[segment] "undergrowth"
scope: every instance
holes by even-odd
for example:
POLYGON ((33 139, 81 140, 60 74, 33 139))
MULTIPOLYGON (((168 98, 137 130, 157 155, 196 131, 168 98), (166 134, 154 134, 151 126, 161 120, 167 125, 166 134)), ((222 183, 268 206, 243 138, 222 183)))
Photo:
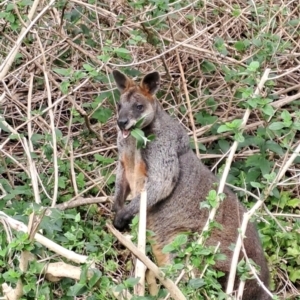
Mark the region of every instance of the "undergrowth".
MULTIPOLYGON (((280 299, 299 299, 300 271, 300 223, 299 154, 282 178, 270 192, 269 187, 299 144, 300 120, 300 70, 299 66, 300 46, 300 1, 191 1, 155 0, 121 1, 38 1, 22 0, 13 2, 3 1, 0 5, 0 218, 3 229, 0 234, 0 283, 4 297, 4 283, 14 288, 21 282, 23 294, 19 299, 114 299, 113 290, 131 290, 136 283, 133 272, 133 255, 119 244, 104 225, 112 218, 111 206, 114 187, 117 155, 115 114, 119 93, 112 81, 112 70, 117 68, 135 79, 154 69, 160 72, 163 82, 157 97, 165 109, 181 122, 191 137, 191 147, 199 149, 202 159, 217 175, 221 177, 228 151, 235 140, 239 142, 227 181, 239 198, 249 209, 268 192, 263 208, 256 212, 255 217, 271 273, 271 292, 280 299), (46 265, 57 262, 79 265, 49 250, 32 238, 37 230, 52 241, 73 252, 87 256, 96 263, 81 264, 82 274, 77 278, 45 275, 46 265), (28 234, 12 230, 6 221, 7 215, 30 226, 28 234), (272 70, 259 96, 253 97, 259 81, 266 67, 272 70), (242 118, 247 108, 252 111, 245 128, 241 130, 242 118), (188 110, 188 100, 191 105, 196 129, 193 133, 188 110), (20 269, 22 254, 27 253, 28 268, 20 269), (180 78, 179 63, 184 68, 185 84, 180 78), (38 2, 37 9, 29 21, 28 16, 38 2), (187 87, 190 99, 185 98, 184 83, 187 87), (74 207, 69 206, 72 200, 80 202, 74 207), (24 30, 28 33, 17 43, 24 30), (179 52, 179 62, 174 48, 179 52), (11 51, 18 46, 16 54, 11 51)), ((216 279, 222 275, 212 269, 215 261, 222 258, 222 254, 194 243, 197 237, 179 236, 167 250, 179 253, 176 263, 164 271, 174 280, 185 266, 187 254, 194 265, 208 265, 203 277, 181 282, 180 287, 188 299, 224 299, 216 279)), ((239 265, 240 277, 248 273, 247 267, 239 265)), ((162 287, 159 294, 166 295, 167 291, 162 287)), ((147 296, 133 299, 153 299, 147 296)))

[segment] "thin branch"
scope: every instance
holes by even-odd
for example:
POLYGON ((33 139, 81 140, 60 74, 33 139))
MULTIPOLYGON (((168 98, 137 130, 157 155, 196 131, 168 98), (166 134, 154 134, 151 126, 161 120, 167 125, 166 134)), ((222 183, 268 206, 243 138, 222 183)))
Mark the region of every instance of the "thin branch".
MULTIPOLYGON (((238 243, 236 244, 235 251, 232 258, 231 265, 230 273, 228 279, 227 285, 226 292, 229 296, 232 293, 234 285, 235 279, 236 269, 237 267, 240 250, 242 244, 242 240, 244 236, 244 234, 242 235, 238 235, 238 243)), ((218 194, 223 192, 224 187, 226 183, 226 179, 228 174, 233 157, 238 145, 239 144, 236 140, 232 146, 230 154, 225 167, 223 175, 221 180, 222 184, 222 187, 220 183, 218 194)), ((270 74, 270 69, 266 69, 261 79, 255 92, 254 91, 254 96, 259 95, 264 85, 264 83, 268 80, 269 72, 270 74)), ((242 124, 242 128, 245 126, 247 121, 250 114, 250 109, 247 109, 244 116, 242 124)), ((247 221, 244 229, 244 233, 245 233, 247 226, 248 221, 247 221)), ((214 211, 212 215, 214 219, 216 211, 214 211)), ((247 215, 247 211, 243 216, 247 215)), ((244 216, 243 223, 244 223, 245 218, 244 216)))
MULTIPOLYGON (((146 248, 146 230, 147 208, 147 193, 146 189, 141 190, 140 203, 139 221, 138 238, 138 243, 137 247, 145 256, 146 248)), ((135 277, 140 279, 136 286, 135 287, 135 294, 139 296, 144 296, 145 290, 145 277, 146 267, 143 262, 137 259, 136 263, 135 272, 135 277)))
POLYGON ((111 225, 107 223, 106 225, 113 235, 115 235, 118 240, 126 247, 140 260, 146 265, 148 269, 152 271, 156 278, 167 288, 174 300, 186 300, 185 296, 182 293, 179 289, 174 283, 174 282, 167 278, 163 272, 146 256, 130 241, 125 238, 122 234, 111 225))
POLYGON ((78 197, 78 199, 62 203, 63 204, 58 204, 54 207, 60 210, 64 210, 73 208, 78 207, 84 205, 88 205, 95 204, 99 203, 112 202, 112 197, 106 196, 108 197, 98 197, 88 198, 78 197))
POLYGON ((13 62, 21 44, 26 35, 39 19, 42 17, 55 1, 56 0, 51 0, 34 19, 33 21, 32 19, 34 14, 40 1, 41 0, 35 0, 31 7, 28 17, 29 21, 31 21, 26 28, 23 27, 19 36, 19 37, 15 43, 14 47, 13 47, 0 67, 0 82, 5 77, 13 62))
MULTIPOLYGON (((198 144, 197 140, 196 129, 193 114, 190 100, 189 93, 187 87, 186 81, 184 73, 179 54, 178 49, 179 48, 175 48, 176 56, 178 65, 180 72, 182 82, 185 95, 187 103, 188 108, 188 112, 191 125, 193 134, 194 144, 196 152, 198 158, 200 158, 200 156, 198 144)), ((175 40, 172 29, 170 20, 168 18, 170 29, 171 34, 172 36, 173 42, 175 45, 175 40)))

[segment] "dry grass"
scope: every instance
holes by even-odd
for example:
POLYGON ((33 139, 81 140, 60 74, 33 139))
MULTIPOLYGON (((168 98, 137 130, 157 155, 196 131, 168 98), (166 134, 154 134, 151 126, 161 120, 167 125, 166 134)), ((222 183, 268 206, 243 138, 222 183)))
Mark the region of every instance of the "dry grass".
MULTIPOLYGON (((86 1, 73 0, 51 7, 38 19, 32 22, 27 34, 22 41, 16 58, 6 74, 0 72, 0 120, 9 131, 0 126, 0 179, 5 179, 11 187, 22 185, 23 181, 18 174, 25 173, 30 174, 29 167, 37 174, 48 174, 47 180, 39 181, 40 190, 45 192, 43 199, 49 199, 44 204, 55 205, 63 195, 59 195, 59 160, 70 160, 70 177, 65 179, 66 186, 73 184, 74 192, 72 200, 81 195, 88 196, 91 189, 98 188, 98 197, 111 195, 111 190, 103 176, 98 176, 104 169, 113 170, 114 165, 98 168, 83 169, 82 165, 92 159, 95 153, 112 158, 116 158, 116 132, 114 115, 101 125, 91 117, 94 110, 104 107, 115 111, 115 98, 108 94, 97 107, 88 106, 99 95, 116 89, 109 76, 112 70, 116 68, 138 71, 143 74, 156 69, 162 74, 162 90, 159 101, 182 122, 189 134, 209 149, 222 137, 231 139, 231 133, 216 134, 212 124, 200 127, 198 122, 194 131, 189 114, 189 104, 194 118, 201 111, 205 110, 218 117, 217 122, 226 122, 243 116, 245 111, 236 93, 246 83, 242 81, 227 80, 225 72, 226 67, 239 72, 240 68, 247 66, 252 59, 262 61, 261 72, 270 67, 274 85, 266 87, 263 93, 273 99, 272 106, 279 111, 286 109, 296 118, 300 97, 300 8, 298 0, 286 1, 275 0, 245 1, 238 0, 226 1, 176 1, 168 6, 168 11, 156 17, 157 7, 150 4, 137 8, 128 5, 127 1, 119 0, 90 4, 86 1), (51 163, 45 156, 45 147, 27 146, 23 139, 33 134, 48 135, 46 143, 57 159, 51 163), (98 69, 97 81, 89 77, 74 80, 74 71, 83 70, 83 65, 88 63, 98 69), (110 49, 125 48, 130 51, 132 59, 128 61, 110 49), (85 188, 78 192, 75 176, 82 172, 86 181, 85 188), (247 40, 251 43, 242 51, 236 51, 236 42, 247 40), (223 39, 226 53, 221 54, 216 47, 216 39, 223 39), (64 95, 60 89, 60 84, 70 79, 69 93, 64 95), (55 68, 71 69, 73 75, 63 76, 55 72, 55 68), (34 166, 29 166, 28 155, 23 154, 28 150, 35 153, 34 166), (181 63, 190 103, 184 93, 184 86, 179 67, 181 63), (106 52, 110 59, 105 63, 98 57, 106 52), (54 186, 50 194, 46 183, 54 180, 54 186), (214 72, 205 72, 205 67, 213 64, 214 72), (55 128, 62 132, 62 139, 56 138, 55 128), (134 36, 142 36, 144 40, 132 42, 134 36), (15 139, 8 138, 11 132, 15 133, 15 139), (261 38, 261 45, 253 44, 261 38), (12 162, 7 166, 8 157, 12 162)), ((20 32, 13 30, 5 19, 0 19, 0 65, 16 45, 20 32)), ((280 190, 289 192, 292 198, 300 198, 299 181, 299 165, 292 163, 284 180, 277 184, 280 190)), ((278 273, 275 277, 278 292, 286 298, 287 293, 298 295, 297 287, 289 279, 285 272, 276 267, 272 274, 278 273)), ((269 121, 257 110, 253 110, 245 128, 247 134, 256 136, 258 127, 266 127, 269 121)), ((256 147, 245 147, 238 150, 234 160, 244 160, 260 150, 256 147)), ((284 165, 290 154, 281 157, 270 153, 270 158, 277 169, 284 165)), ((219 164, 224 154, 211 152, 201 156, 219 164)), ((22 18, 21 24, 26 22, 24 16, 28 10, 14 7, 15 18, 22 18)), ((300 135, 298 131, 293 139, 288 141, 291 151, 297 147, 300 135)), ((48 1, 40 1, 34 18, 48 5, 48 1)), ((109 206, 102 206, 102 214, 110 215, 109 206)), ((282 136, 274 139, 278 144, 286 142, 282 136)), ((0 181, 0 189, 4 196, 6 192, 0 181)), ((6 8, 6 2, 1 2, 0 7, 6 8)), ((286 216, 293 222, 296 216, 286 216)), ((280 209, 271 213, 281 213, 280 209)))

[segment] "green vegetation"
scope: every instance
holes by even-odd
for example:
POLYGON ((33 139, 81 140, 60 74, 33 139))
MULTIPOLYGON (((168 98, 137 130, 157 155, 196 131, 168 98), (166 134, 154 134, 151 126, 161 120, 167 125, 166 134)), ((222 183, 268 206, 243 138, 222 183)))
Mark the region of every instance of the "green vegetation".
MULTIPOLYGON (((300 14, 299 1, 200 1, 146 0, 124 1, 119 0, 57 1, 18 0, 0 2, 0 218, 1 222, 0 245, 0 298, 8 295, 5 285, 15 288, 20 284, 23 295, 13 299, 73 299, 104 300, 115 299, 112 292, 127 289, 132 293, 137 280, 133 278, 133 257, 104 226, 113 216, 111 210, 117 157, 115 112, 119 94, 113 82, 111 71, 116 68, 130 76, 140 79, 142 75, 155 69, 161 73, 162 82, 158 97, 165 109, 182 123, 190 134, 192 147, 198 147, 205 163, 221 176, 228 152, 234 141, 239 143, 227 180, 242 201, 249 209, 260 199, 265 199, 264 205, 255 215, 271 272, 271 291, 279 299, 300 299, 300 188, 300 155, 291 163, 281 179, 276 180, 291 156, 299 146, 300 118, 300 70, 299 66, 300 14), (64 257, 33 238, 35 231, 83 259, 84 263, 64 257), (65 276, 58 272, 46 275, 46 268, 63 262, 69 265, 59 267, 73 276, 65 276), (266 68, 272 69, 260 93, 254 94, 266 68), (30 230, 16 230, 8 216, 27 225, 30 230), (187 104, 191 104, 196 130, 196 146, 187 104), (242 126, 243 115, 249 108, 250 114, 246 126, 242 126), (180 63, 184 71, 185 83, 180 76, 180 63), (186 84, 190 100, 183 92, 186 84), (19 261, 29 262, 23 267, 19 261), (68 271, 69 266, 80 267, 68 271)), ((165 251, 178 254, 175 263, 163 270, 174 280, 188 263, 203 269, 203 276, 180 281, 179 286, 188 299, 225 299, 217 280, 222 274, 213 270, 214 261, 225 258, 218 251, 197 243, 199 235, 180 235, 165 251)), ((146 137, 138 127, 134 133, 141 146, 154 137, 146 137)), ((238 267, 239 276, 249 276, 247 263, 241 262, 238 267)), ((211 193, 205 203, 206 207, 215 207, 216 195, 211 193)), ((134 236, 138 222, 136 217, 132 231, 134 236)), ((161 288, 160 295, 167 295, 166 289, 161 288)), ((148 296, 132 299, 154 299, 148 296)))

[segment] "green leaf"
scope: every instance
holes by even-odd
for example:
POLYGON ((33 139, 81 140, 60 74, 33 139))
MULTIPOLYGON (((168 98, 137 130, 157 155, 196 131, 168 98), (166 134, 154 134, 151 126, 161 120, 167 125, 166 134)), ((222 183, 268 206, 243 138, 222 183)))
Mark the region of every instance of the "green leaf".
POLYGON ((112 115, 113 114, 111 109, 105 107, 101 107, 95 111, 92 116, 92 118, 96 119, 98 121, 102 124, 106 123, 108 120, 112 115))
POLYGON ((133 287, 139 282, 140 278, 137 278, 131 277, 127 279, 124 281, 124 284, 128 287, 133 287))
POLYGON ((257 61, 252 61, 248 67, 247 66, 247 70, 253 72, 257 71, 260 65, 261 64, 257 61))
POLYGON ((244 142, 245 138, 244 139, 243 133, 239 132, 235 134, 234 137, 235 140, 240 143, 244 142))
POLYGON ((250 182, 251 186, 255 188, 261 188, 264 187, 260 184, 262 183, 256 182, 250 182))
POLYGON ((70 82, 68 81, 63 81, 60 85, 60 90, 61 90, 63 94, 67 94, 68 93, 69 85, 70 87, 70 82))
POLYGON ((246 46, 245 48, 245 45, 243 41, 239 41, 235 43, 234 46, 236 50, 241 52, 245 50, 246 46))
POLYGON ((162 250, 162 253, 169 253, 175 250, 176 248, 172 245, 174 244, 167 244, 169 245, 165 245, 162 250))
POLYGON ((188 235, 183 234, 179 234, 181 235, 176 236, 173 243, 177 246, 180 246, 186 244, 188 239, 187 236, 188 235))
POLYGON ((130 134, 136 139, 137 147, 139 149, 143 147, 144 143, 145 136, 143 131, 142 130, 138 128, 133 128, 135 129, 131 130, 130 134))
POLYGON ((217 194, 216 190, 210 190, 206 198, 206 199, 211 207, 213 207, 213 208, 217 206, 217 194))
POLYGON ((1 116, 0 118, 0 129, 4 130, 6 132, 10 133, 11 131, 5 126, 3 121, 1 121, 1 116))
POLYGON ((153 134, 149 134, 151 135, 147 136, 147 138, 149 141, 153 141, 154 140, 156 136, 153 134))
POLYGON ((144 120, 144 118, 140 118, 137 122, 136 121, 135 128, 140 128, 144 120))
POLYGON ((71 70, 70 68, 66 69, 60 68, 53 68, 53 71, 58 74, 61 75, 68 77, 71 75, 71 70))
POLYGON ((203 126, 210 124, 212 124, 219 118, 211 115, 205 111, 201 111, 195 115, 197 124, 199 124, 203 126))
POLYGON ((7 282, 14 283, 16 283, 21 276, 22 275, 21 272, 17 272, 12 269, 8 270, 7 272, 3 273, 2 274, 3 279, 7 282))
POLYGON ((184 268, 184 264, 178 263, 173 265, 172 264, 172 269, 177 270, 182 270, 184 268))
POLYGON ((291 119, 292 119, 290 114, 287 110, 283 110, 281 114, 281 118, 285 121, 283 122, 291 121, 291 119))
POLYGON ((33 133, 31 137, 31 141, 35 146, 39 141, 44 140, 44 135, 39 134, 35 133, 33 133))
POLYGON ((76 296, 83 295, 88 289, 86 285, 82 283, 78 283, 74 285, 75 286, 70 287, 69 291, 67 293, 68 296, 76 296))
POLYGON ((125 48, 114 48, 114 52, 118 54, 130 54, 130 51, 125 48))
POLYGON ((257 108, 258 104, 255 98, 251 98, 247 100, 247 104, 252 108, 257 108))
POLYGON ((14 23, 15 21, 15 17, 12 13, 8 13, 6 16, 6 18, 10 23, 14 23))
POLYGON ((84 188, 85 186, 84 174, 82 172, 80 173, 76 176, 76 181, 79 188, 84 188))
POLYGON ((300 271, 299 267, 298 269, 293 269, 291 266, 288 271, 289 271, 289 279, 294 283, 298 280, 300 279, 300 271))
POLYGON ((243 120, 240 119, 236 119, 234 120, 230 123, 225 123, 232 128, 236 128, 236 129, 240 128, 241 124, 242 124, 243 120))
POLYGON ((99 281, 102 275, 101 271, 97 269, 95 269, 91 270, 93 271, 93 276, 89 279, 88 284, 89 287, 91 288, 95 286, 99 281))
POLYGON ((155 137, 156 136, 152 134, 147 137, 146 138, 144 132, 139 128, 134 128, 130 133, 136 140, 137 144, 137 148, 139 149, 141 148, 145 148, 148 142, 152 141, 155 137))
POLYGON ((80 222, 81 218, 80 213, 78 213, 75 217, 74 221, 77 223, 80 222))
POLYGON ((14 10, 15 6, 14 3, 8 3, 6 9, 6 11, 10 11, 14 10))
POLYGON ((216 71, 216 67, 213 63, 206 60, 205 60, 201 63, 200 67, 202 71, 204 74, 208 74, 212 73, 216 71))
POLYGON ((227 125, 223 124, 224 125, 220 125, 217 130, 217 133, 221 133, 229 131, 231 131, 231 127, 230 129, 227 125))
POLYGON ((249 105, 252 105, 249 102, 251 101, 249 101, 251 99, 252 101, 254 101, 256 104, 257 105, 257 99, 256 98, 250 98, 253 95, 254 92, 254 88, 253 87, 247 87, 247 88, 244 88, 242 89, 242 97, 243 99, 248 99, 249 97, 250 99, 247 102, 249 103, 249 105))
POLYGON ((267 115, 268 116, 273 116, 275 111, 274 112, 274 108, 269 104, 267 104, 263 106, 262 109, 263 113, 267 115))
POLYGON ((274 131, 283 129, 285 126, 286 125, 282 122, 272 122, 274 123, 270 124, 268 128, 269 128, 269 129, 274 131))
POLYGON ((94 156, 96 160, 100 162, 104 165, 106 165, 111 164, 115 162, 115 159, 107 157, 105 157, 99 154, 95 154, 94 156))
POLYGON ((300 199, 296 198, 290 200, 288 200, 287 203, 288 206, 293 208, 300 207, 300 199))
POLYGON ((95 68, 88 64, 83 64, 83 68, 87 71, 90 72, 95 70, 95 68))
POLYGON ((205 282, 203 278, 192 278, 194 279, 190 279, 188 283, 189 286, 193 289, 198 289, 205 285, 205 282))
POLYGON ((105 54, 97 56, 98 59, 104 63, 107 63, 111 58, 111 56, 107 54, 105 54))
POLYGON ((65 235, 64 236, 70 241, 76 241, 76 237, 73 233, 67 232, 63 234, 65 235))
POLYGON ((270 140, 266 142, 266 148, 281 156, 282 155, 284 155, 284 152, 282 148, 279 144, 274 141, 273 141, 270 140))
POLYGON ((227 140, 221 139, 219 141, 218 139, 218 144, 223 153, 225 153, 229 150, 230 146, 229 142, 227 140))
POLYGON ((259 154, 255 154, 247 158, 246 162, 246 166, 254 166, 260 169, 263 175, 267 176, 267 175, 271 168, 271 164, 270 161, 263 156, 259 154))

